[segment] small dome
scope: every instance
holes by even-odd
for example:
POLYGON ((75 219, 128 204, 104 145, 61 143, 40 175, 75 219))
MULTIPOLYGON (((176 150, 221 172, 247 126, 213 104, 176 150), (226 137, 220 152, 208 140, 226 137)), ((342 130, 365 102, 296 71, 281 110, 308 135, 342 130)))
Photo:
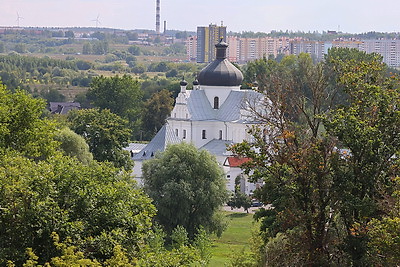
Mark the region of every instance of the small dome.
POLYGON ((180 83, 180 86, 187 86, 188 83, 183 79, 182 80, 180 83))
POLYGON ((193 81, 193 85, 199 85, 199 81, 197 79, 193 81))
POLYGON ((226 59, 226 50, 228 46, 226 43, 221 40, 221 42, 215 45, 216 49, 216 59, 202 70, 199 74, 198 78, 200 85, 217 86, 240 86, 243 80, 243 75, 239 69, 226 59))

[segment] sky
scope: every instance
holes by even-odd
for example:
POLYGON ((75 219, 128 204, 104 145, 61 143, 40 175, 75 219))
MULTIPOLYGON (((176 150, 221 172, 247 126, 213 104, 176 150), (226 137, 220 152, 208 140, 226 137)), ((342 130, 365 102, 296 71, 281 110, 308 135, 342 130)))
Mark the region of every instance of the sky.
MULTIPOLYGON (((197 26, 207 26, 212 23, 227 26, 227 31, 239 32, 248 31, 258 32, 283 31, 326 31, 331 30, 352 33, 360 33, 372 31, 389 32, 400 32, 399 14, 400 10, 400 0, 395 0, 161 0, 161 30, 163 30, 163 21, 167 21, 167 29, 179 30, 196 31, 197 26)), ((20 27, 95 27, 97 18, 101 27, 130 30, 135 29, 155 29, 155 18, 156 0, 0 0, 0 26, 18 26, 18 15, 20 27)))

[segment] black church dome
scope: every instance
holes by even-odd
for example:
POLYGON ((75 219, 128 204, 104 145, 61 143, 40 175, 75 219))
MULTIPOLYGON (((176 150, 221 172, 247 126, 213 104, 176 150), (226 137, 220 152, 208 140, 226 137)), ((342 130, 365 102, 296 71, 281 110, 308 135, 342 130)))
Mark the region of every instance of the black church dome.
POLYGON ((187 84, 186 80, 183 79, 185 78, 183 78, 180 83, 180 86, 187 86, 188 82, 187 84))
POLYGON ((213 86, 240 86, 243 80, 243 75, 239 69, 235 67, 232 63, 227 60, 226 55, 227 44, 221 40, 221 42, 215 45, 216 47, 216 59, 207 66, 200 72, 198 76, 198 80, 200 85, 213 86))

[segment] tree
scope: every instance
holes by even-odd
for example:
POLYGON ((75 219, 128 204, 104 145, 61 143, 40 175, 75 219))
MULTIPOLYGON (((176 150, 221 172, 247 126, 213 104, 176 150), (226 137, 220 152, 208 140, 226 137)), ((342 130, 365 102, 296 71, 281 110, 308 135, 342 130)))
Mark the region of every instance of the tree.
POLYGON ((71 30, 69 30, 65 32, 65 37, 70 38, 74 38, 75 36, 73 31, 71 30))
POLYGON ((172 111, 174 100, 171 96, 172 94, 167 90, 164 89, 161 91, 153 94, 151 98, 146 101, 143 108, 142 115, 143 130, 144 130, 146 134, 145 139, 151 139, 165 123, 166 119, 170 114, 171 110, 172 111))
POLYGON ((82 50, 82 54, 86 55, 91 54, 92 54, 92 46, 91 44, 87 42, 87 43, 84 44, 82 50))
POLYGON ((0 42, 0 53, 5 53, 5 50, 6 52, 5 46, 3 42, 0 42))
POLYGON ((368 265, 366 227, 368 221, 385 213, 379 206, 380 200, 390 195, 391 177, 395 175, 393 159, 398 155, 400 128, 398 108, 399 100, 398 81, 385 77, 385 68, 379 57, 352 50, 331 50, 325 63, 314 64, 306 55, 285 58, 279 63, 264 59, 250 66, 256 75, 260 89, 266 95, 263 112, 253 109, 264 125, 250 129, 254 141, 246 142, 233 146, 233 151, 252 160, 245 164, 245 169, 254 181, 263 178, 265 185, 254 194, 265 203, 270 203, 275 208, 258 212, 256 217, 262 220, 262 229, 266 234, 266 253, 269 264, 298 265, 326 265, 334 263, 338 265, 368 265), (338 95, 344 96, 337 100, 338 95))
POLYGON ((88 70, 92 68, 93 66, 93 64, 87 61, 79 60, 77 62, 76 60, 76 65, 79 70, 88 70))
POLYGON ((54 154, 57 147, 57 143, 54 139, 54 135, 56 127, 55 123, 42 117, 46 105, 44 100, 40 99, 36 99, 19 89, 14 93, 9 92, 0 82, 0 149, 10 149, 15 150, 27 157, 34 159, 44 159, 54 154))
POLYGON ((143 172, 144 186, 145 190, 153 200, 158 212, 156 219, 164 228, 169 235, 178 226, 183 226, 186 230, 190 238, 193 238, 201 226, 208 232, 216 232, 221 229, 221 221, 216 220, 216 214, 221 206, 227 199, 227 195, 223 172, 214 158, 205 150, 199 151, 192 145, 182 143, 168 146, 166 150, 160 154, 156 154, 154 159, 143 162, 143 172))
POLYGON ((102 41, 97 41, 92 44, 92 53, 98 55, 104 55, 108 53, 109 51, 109 45, 108 41, 104 40, 102 41))
POLYGON ((42 90, 40 94, 42 98, 46 99, 48 103, 49 102, 64 102, 65 100, 65 96, 58 91, 57 89, 51 88, 48 90, 42 90))
POLYGON ((130 129, 127 127, 128 121, 122 118, 106 109, 101 110, 95 109, 88 109, 86 110, 74 110, 68 113, 68 121, 70 122, 72 130, 83 137, 89 145, 90 151, 93 155, 94 159, 100 161, 108 161, 113 163, 117 167, 122 167, 129 171, 132 166, 132 162, 129 153, 122 148, 127 147, 131 133, 130 129))
POLYGON ((75 159, 57 155, 46 161, 35 162, 13 152, 1 153, 0 162, 0 183, 2 187, 0 194, 0 237, 0 264, 4 265, 7 260, 13 260, 20 267, 24 261, 25 248, 32 248, 40 259, 40 265, 59 255, 53 244, 51 233, 55 232, 65 240, 69 238, 68 244, 78 247, 80 251, 84 253, 86 257, 103 261, 113 255, 113 248, 116 244, 120 244, 128 254, 133 256, 138 253, 138 246, 144 243, 151 230, 151 220, 155 213, 155 209, 150 200, 141 190, 136 187, 129 174, 122 172, 108 164, 93 162, 89 165, 83 165, 75 159))
POLYGON ((143 94, 140 88, 138 81, 127 75, 120 77, 118 75, 113 77, 106 77, 102 76, 93 78, 90 89, 87 94, 89 99, 91 99, 93 105, 101 109, 107 109, 123 118, 127 119, 130 123, 131 128, 135 129, 139 123, 141 108, 141 103, 143 94))
POLYGON ((243 207, 246 211, 248 214, 248 210, 251 206, 251 200, 249 196, 242 192, 241 187, 241 180, 243 177, 242 175, 238 175, 235 179, 235 190, 234 195, 232 195, 228 203, 228 205, 232 208, 239 208, 243 207))
POLYGON ((336 137, 342 146, 348 149, 349 153, 347 157, 343 157, 335 168, 335 183, 338 187, 338 200, 341 204, 341 215, 347 232, 346 241, 346 250, 351 256, 354 263, 358 265, 366 264, 368 254, 367 241, 365 229, 369 220, 386 213, 379 204, 380 200, 391 194, 390 190, 393 186, 393 177, 399 174, 396 163, 394 159, 399 155, 400 141, 400 95, 399 82, 396 76, 386 77, 386 66, 382 62, 382 56, 375 54, 367 55, 361 52, 357 52, 361 55, 357 58, 331 58, 334 64, 339 71, 338 81, 343 87, 345 92, 348 96, 348 105, 340 106, 327 114, 324 124, 328 133, 336 137), (354 233, 355 225, 358 230, 354 233))
POLYGON ((140 47, 139 47, 135 45, 132 46, 131 45, 128 49, 128 52, 133 55, 138 56, 141 54, 140 47))
POLYGON ((333 204, 331 197, 332 191, 332 179, 330 170, 331 158, 334 146, 331 138, 321 135, 321 116, 327 108, 326 103, 330 103, 330 93, 327 87, 321 64, 313 64, 309 55, 302 54, 296 57, 292 56, 286 57, 279 63, 273 60, 263 59, 255 63, 253 67, 259 84, 259 90, 266 95, 262 108, 254 106, 253 111, 264 124, 260 127, 254 127, 248 131, 254 138, 253 142, 245 142, 232 146, 233 151, 240 156, 251 158, 244 166, 245 172, 250 175, 252 181, 264 180, 264 186, 255 192, 255 197, 265 203, 273 204, 274 209, 266 211, 262 209, 257 216, 262 219, 262 228, 266 233, 266 240, 267 246, 278 233, 285 235, 289 243, 303 245, 294 247, 283 246, 282 253, 296 254, 303 259, 308 259, 306 264, 315 265, 325 265, 332 261, 332 255, 336 256, 336 249, 333 240, 335 229, 332 215, 329 211, 333 204), (290 251, 291 247, 296 250, 290 251))
POLYGON ((25 44, 21 43, 17 44, 14 46, 14 51, 18 53, 26 53, 26 48, 25 44))
POLYGON ((83 137, 77 134, 68 128, 63 128, 57 132, 54 139, 60 142, 60 147, 64 154, 68 156, 72 156, 77 158, 81 162, 84 164, 88 164, 92 162, 93 156, 89 150, 89 146, 88 145, 83 137))
POLYGON ((376 265, 387 266, 395 266, 400 264, 400 242, 399 238, 400 226, 400 177, 394 177, 395 183, 393 195, 387 197, 390 201, 385 202, 384 204, 389 213, 379 219, 373 219, 368 223, 366 232, 368 237, 368 249, 370 262, 376 265))
POLYGON ((172 77, 176 77, 178 75, 178 71, 176 69, 172 69, 166 73, 166 77, 168 78, 172 77))

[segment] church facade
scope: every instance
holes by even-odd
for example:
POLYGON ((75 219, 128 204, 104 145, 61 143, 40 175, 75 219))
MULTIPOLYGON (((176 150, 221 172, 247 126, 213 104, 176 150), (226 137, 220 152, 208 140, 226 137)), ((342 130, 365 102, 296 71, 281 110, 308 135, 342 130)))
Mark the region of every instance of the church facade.
MULTIPOLYGON (((193 82, 193 90, 187 90, 187 82, 183 80, 180 84, 181 90, 176 100, 175 105, 166 123, 148 145, 147 145, 132 157, 135 162, 134 174, 140 181, 142 161, 153 158, 156 153, 164 150, 168 144, 185 142, 194 144, 199 149, 205 149, 216 156, 218 161, 224 169, 226 176, 228 190, 233 191, 237 174, 237 166, 230 166, 228 158, 234 156, 226 149, 229 145, 252 139, 247 131, 250 126, 258 123, 250 111, 250 107, 262 100, 262 94, 252 90, 241 90, 240 87, 243 80, 243 75, 226 57, 227 44, 222 41, 216 45, 216 59, 200 72, 197 80, 193 82), (231 177, 234 171, 235 177, 231 177)), ((256 186, 248 184, 244 188, 244 192, 250 195, 256 186)))

